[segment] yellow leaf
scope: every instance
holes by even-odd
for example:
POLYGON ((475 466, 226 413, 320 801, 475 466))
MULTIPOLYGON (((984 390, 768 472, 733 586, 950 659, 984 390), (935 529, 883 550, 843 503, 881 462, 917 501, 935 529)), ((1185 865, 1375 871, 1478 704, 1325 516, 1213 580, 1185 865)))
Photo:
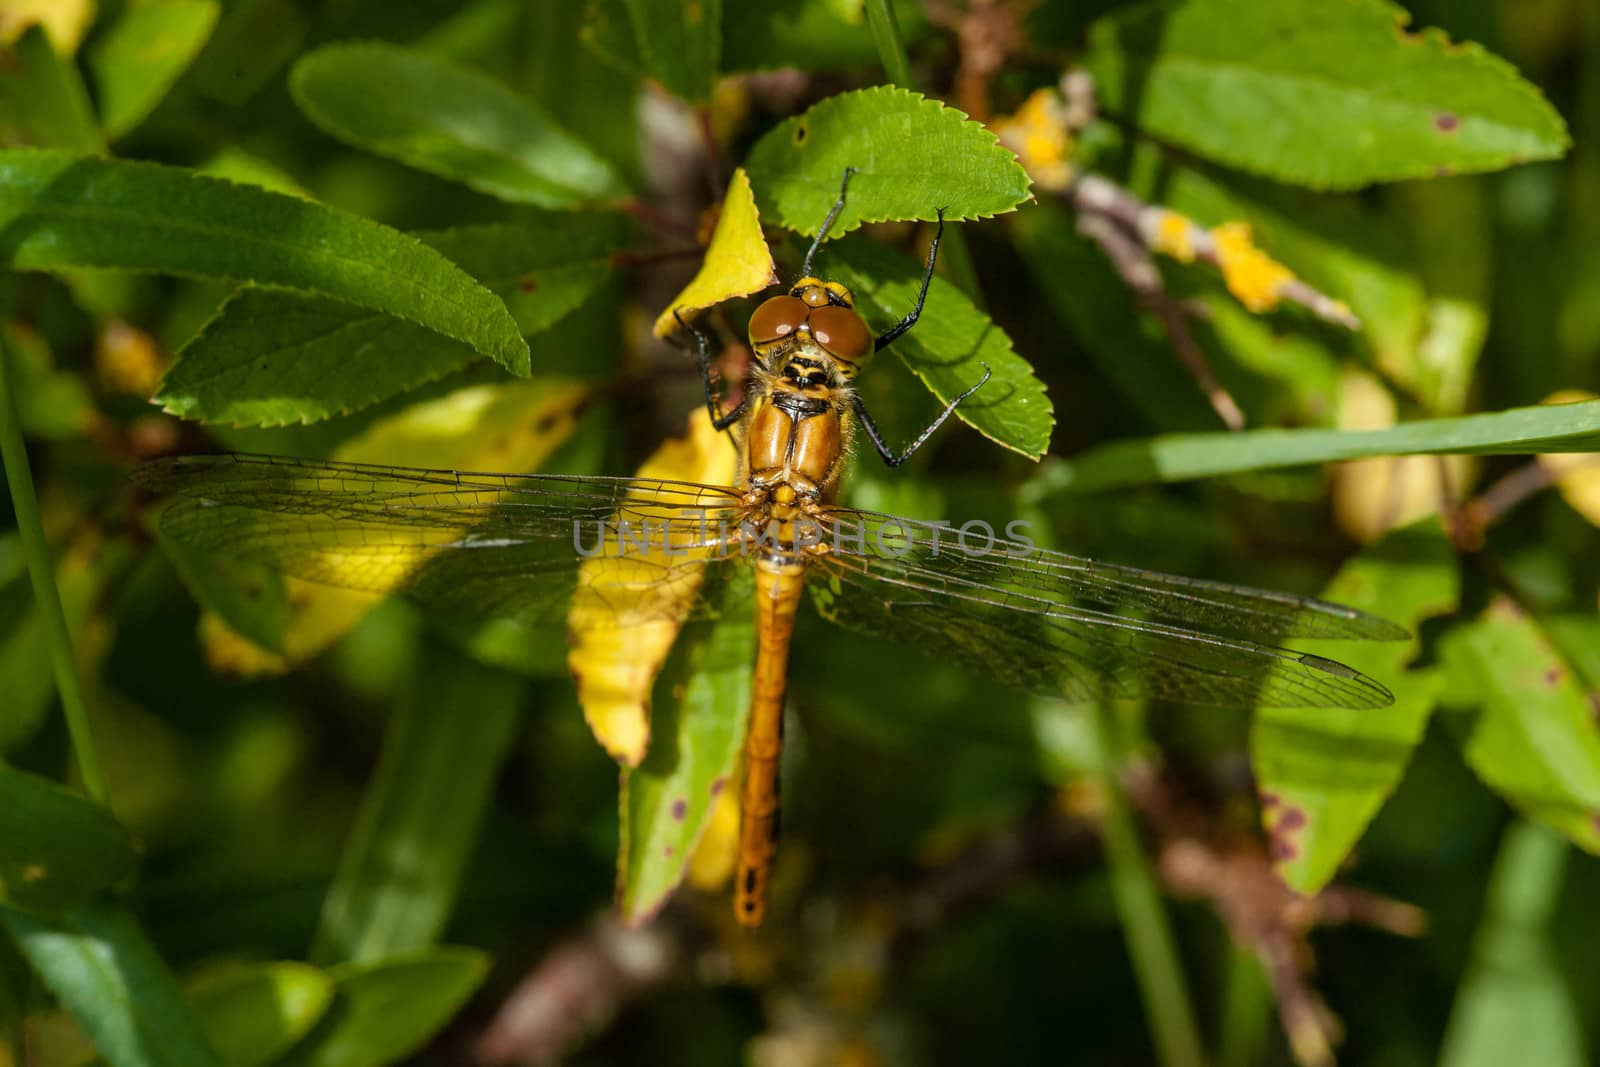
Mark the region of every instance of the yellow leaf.
MULTIPOLYGON (((520 472, 535 471, 572 432, 589 387, 561 380, 536 379, 464 388, 379 421, 340 448, 333 457, 343 461, 475 471, 520 472)), ((220 670, 248 675, 279 673, 318 654, 354 627, 383 596, 285 577, 290 599, 290 620, 284 632, 282 657, 258 651, 248 656, 238 646, 250 643, 227 628, 219 618, 201 626, 201 639, 209 660, 220 670)), ((404 548, 384 564, 396 586, 428 558, 427 549, 404 548)), ((440 543, 455 540, 460 531, 444 528, 435 532, 440 543)), ((324 554, 328 563, 338 563, 337 549, 330 547, 324 554)), ((376 564, 369 554, 360 563, 368 571, 376 564)))
POLYGON ((0 44, 12 44, 33 24, 42 25, 58 53, 69 57, 74 54, 94 19, 96 6, 91 0, 0 0, 0 44))
MULTIPOLYGON (((1550 453, 1538 455, 1537 461, 1555 480, 1557 488, 1568 505, 1592 525, 1600 526, 1600 459, 1590 453, 1550 453)), ((1541 402, 1547 404, 1567 404, 1597 399, 1596 395, 1582 390, 1568 389, 1551 394, 1541 402)))
POLYGON ((741 167, 732 176, 719 219, 700 270, 673 302, 655 321, 653 332, 657 338, 666 338, 677 329, 676 312, 681 312, 687 320, 695 313, 732 298, 748 295, 777 283, 778 279, 770 250, 762 234, 758 212, 748 177, 741 167))
MULTIPOLYGON (((1476 462, 1471 456, 1400 456, 1371 458, 1336 464, 1333 469, 1333 506, 1336 519, 1343 530, 1358 542, 1372 543, 1386 532, 1438 512, 1443 502, 1464 491, 1477 472, 1476 462)), ((1359 371, 1350 371, 1340 380, 1340 429, 1382 429, 1395 425, 1397 414, 1394 398, 1375 376, 1359 371)))
MULTIPOLYGON (((580 703, 596 739, 613 758, 630 767, 639 765, 648 747, 650 692, 682 625, 682 610, 698 595, 705 557, 698 568, 682 558, 684 553, 667 551, 681 534, 694 532, 685 526, 651 538, 644 550, 621 555, 605 553, 583 561, 568 619, 570 647, 567 664, 576 681, 580 703), (669 562, 675 565, 670 580, 662 580, 659 567, 669 562), (628 615, 627 626, 617 624, 628 615)), ((728 485, 736 474, 736 454, 725 436, 713 429, 707 411, 696 410, 684 437, 665 442, 638 470, 638 478, 728 485)), ((632 498, 649 499, 651 494, 635 492, 632 498)))
POLYGON ((153 337, 119 318, 111 318, 103 323, 96 339, 95 360, 97 378, 104 389, 113 392, 138 396, 148 396, 153 393, 165 368, 166 361, 153 337))

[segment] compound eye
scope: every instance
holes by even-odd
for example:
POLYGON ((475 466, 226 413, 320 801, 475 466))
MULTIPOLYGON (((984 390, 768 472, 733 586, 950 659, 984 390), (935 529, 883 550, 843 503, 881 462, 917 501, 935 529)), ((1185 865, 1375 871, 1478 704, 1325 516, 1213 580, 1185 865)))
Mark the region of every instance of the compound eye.
POLYGON ((813 339, 828 353, 845 362, 854 363, 864 359, 873 349, 873 338, 861 316, 852 309, 836 306, 813 308, 810 314, 810 326, 813 339))
POLYGON ((749 323, 749 337, 753 345, 769 344, 789 337, 805 323, 810 310, 802 300, 793 296, 781 295, 770 298, 762 303, 751 316, 749 323))

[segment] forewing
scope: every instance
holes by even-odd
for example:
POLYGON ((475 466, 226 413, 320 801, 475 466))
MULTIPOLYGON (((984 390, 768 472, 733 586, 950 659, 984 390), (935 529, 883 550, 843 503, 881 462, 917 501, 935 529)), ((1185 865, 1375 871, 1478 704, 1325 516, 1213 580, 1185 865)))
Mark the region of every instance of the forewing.
POLYGON ((649 479, 484 474, 229 454, 165 459, 136 469, 135 479, 150 490, 179 497, 162 513, 162 530, 181 543, 262 563, 291 576, 374 593, 401 592, 431 610, 463 620, 506 618, 529 624, 563 619, 585 556, 616 556, 600 583, 591 582, 593 626, 624 627, 668 618, 680 620, 705 612, 704 598, 667 595, 721 554, 717 528, 737 524, 737 493, 731 488, 649 479), (637 549, 671 537, 671 554, 637 549), (611 580, 630 595, 612 595, 611 580))
POLYGON ((934 656, 958 657, 1014 687, 1075 700, 1140 694, 1192 704, 1378 708, 1391 702, 1389 691, 1371 678, 1322 657, 1290 651, 1253 639, 1295 636, 1387 638, 1403 632, 1383 620, 1326 602, 1108 565, 1010 542, 968 538, 964 546, 951 532, 876 514, 839 509, 826 533, 835 550, 813 565, 812 592, 820 614, 847 628, 902 640, 934 656))
POLYGON ((1405 629, 1389 621, 1340 604, 1292 594, 1156 572, 1079 557, 1004 538, 991 538, 974 525, 968 532, 840 506, 830 512, 830 520, 853 537, 838 539, 848 548, 861 539, 865 551, 878 558, 893 558, 948 578, 1018 593, 1024 597, 1073 607, 1134 614, 1208 632, 1273 641, 1295 638, 1402 640, 1410 636, 1405 629))

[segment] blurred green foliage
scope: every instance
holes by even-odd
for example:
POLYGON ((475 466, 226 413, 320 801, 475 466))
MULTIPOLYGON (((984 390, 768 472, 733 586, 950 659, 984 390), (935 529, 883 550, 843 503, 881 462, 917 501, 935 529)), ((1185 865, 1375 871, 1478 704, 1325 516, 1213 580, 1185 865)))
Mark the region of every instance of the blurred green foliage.
MULTIPOLYGON (((880 0, 478 0, 397 5, 371 0, 69 0, 0 6, 0 377, 38 487, 0 500, 0 1064, 156 1064, 619 1063, 1314 1063, 1581 1064, 1600 1039, 1600 935, 1587 915, 1600 883, 1596 494, 1538 457, 1600 447, 1600 400, 1539 407, 1556 390, 1600 390, 1600 20, 1592 0, 1412 0, 1307 0, 884 2, 880 0), (844 490, 851 503, 897 514, 1031 522, 1041 544, 1172 572, 1332 597, 1406 624, 1411 643, 1316 648, 1389 684, 1394 709, 1315 714, 1123 704, 1096 712, 1001 689, 984 677, 802 617, 791 668, 783 844, 767 926, 736 933, 709 855, 675 894, 697 837, 717 838, 714 801, 677 811, 676 790, 721 780, 736 751, 749 667, 744 619, 690 629, 657 686, 653 749, 626 785, 585 724, 564 667, 564 636, 426 618, 411 605, 295 584, 244 560, 201 557, 162 537, 128 470, 149 456, 229 449, 454 468, 628 475, 703 402, 692 358, 646 336, 693 270, 731 168, 746 163, 782 273, 793 274, 848 162, 862 170, 840 231, 874 220, 816 263, 853 286, 878 330, 906 309, 937 208, 952 220, 924 321, 858 384, 890 442, 906 441, 988 364, 995 384, 903 469, 859 458, 844 490), (1098 110, 1073 116, 1061 162, 1204 230, 1247 221, 1255 244, 1360 324, 1294 307, 1253 314, 1223 284, 1213 256, 1160 258, 1161 292, 1136 293, 1093 235, 1084 200, 1015 164, 990 133, 1078 63, 1098 79, 1098 110), (42 595, 60 596, 109 799, 75 796, 84 747, 57 713, 42 595), (38 524, 52 548, 30 584, 23 532, 38 524), (884 88, 886 59, 929 98, 884 88), (1206 371, 1173 341, 1175 307, 1206 371), (1224 429, 1220 393, 1248 428, 1224 429)), ((739 337, 750 302, 733 302, 704 320, 724 341, 739 337)), ((1156 230, 1126 225, 1122 240, 1158 247, 1156 230)))

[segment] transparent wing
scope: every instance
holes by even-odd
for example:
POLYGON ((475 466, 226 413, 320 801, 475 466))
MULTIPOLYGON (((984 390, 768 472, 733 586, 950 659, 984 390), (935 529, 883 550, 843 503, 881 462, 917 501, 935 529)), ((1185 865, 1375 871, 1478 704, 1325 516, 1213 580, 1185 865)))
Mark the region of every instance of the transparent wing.
POLYGON ((135 469, 134 480, 152 491, 179 497, 162 513, 162 530, 181 543, 262 563, 295 577, 369 592, 406 594, 429 609, 463 619, 508 618, 531 624, 565 619, 585 560, 602 554, 606 566, 585 570, 583 596, 590 625, 615 627, 712 613, 697 588, 703 567, 721 557, 722 531, 735 528, 740 514, 736 489, 691 483, 620 478, 467 473, 225 453, 164 459, 135 469))
POLYGON ((1141 694, 1188 703, 1359 708, 1386 706, 1393 698, 1378 682, 1331 660, 1275 647, 1271 642, 1290 637, 1400 639, 1406 631, 1380 618, 1325 601, 1145 571, 1033 548, 1018 542, 969 536, 963 544, 951 530, 841 507, 833 511, 823 533, 835 549, 815 564, 811 590, 820 614, 847 628, 906 641, 932 655, 962 658, 1010 686, 1074 699, 1141 694))

